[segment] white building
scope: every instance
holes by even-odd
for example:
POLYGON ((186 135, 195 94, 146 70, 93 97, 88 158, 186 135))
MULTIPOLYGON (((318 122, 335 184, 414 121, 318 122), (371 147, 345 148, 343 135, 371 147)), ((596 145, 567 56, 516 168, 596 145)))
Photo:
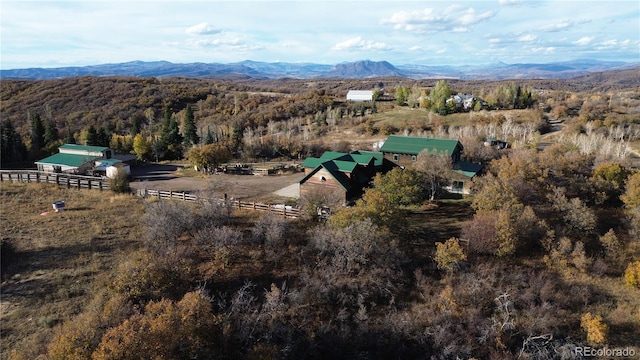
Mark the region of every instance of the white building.
POLYGON ((347 101, 359 102, 366 101, 372 101, 373 99, 373 91, 371 90, 349 90, 347 94, 347 101))

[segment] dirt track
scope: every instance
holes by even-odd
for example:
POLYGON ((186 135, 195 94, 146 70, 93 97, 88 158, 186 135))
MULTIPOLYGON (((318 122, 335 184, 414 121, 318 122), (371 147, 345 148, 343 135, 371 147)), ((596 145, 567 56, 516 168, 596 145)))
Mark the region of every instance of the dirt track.
POLYGON ((225 193, 234 198, 250 200, 271 196, 274 192, 298 182, 305 175, 301 173, 269 176, 245 175, 233 175, 225 174, 196 177, 178 176, 177 172, 182 165, 168 164, 155 164, 132 168, 132 179, 130 187, 137 189, 169 190, 179 192, 193 192, 207 190, 212 190, 216 193, 221 195, 225 193))

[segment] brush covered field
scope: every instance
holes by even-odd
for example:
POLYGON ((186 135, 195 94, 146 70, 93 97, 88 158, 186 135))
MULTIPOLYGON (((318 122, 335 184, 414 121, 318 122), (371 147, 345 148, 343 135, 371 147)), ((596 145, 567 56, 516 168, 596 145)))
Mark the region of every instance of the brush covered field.
MULTIPOLYGON (((193 104, 196 124, 202 132, 210 129, 217 142, 231 149, 237 161, 298 160, 330 150, 366 149, 389 134, 454 138, 464 144, 464 160, 485 164, 485 175, 474 180, 472 197, 397 205, 381 190, 366 191, 365 200, 335 213, 326 223, 307 218, 287 221, 254 212, 231 211, 208 204, 151 201, 109 192, 67 189, 41 184, 0 184, 0 234, 2 238, 1 359, 339 359, 426 358, 527 359, 572 358, 580 347, 640 350, 640 175, 637 171, 640 103, 637 72, 605 75, 595 84, 593 79, 526 81, 536 100, 528 108, 494 108, 440 115, 426 108, 397 104, 389 98, 400 84, 408 84, 414 101, 433 86, 432 80, 407 83, 405 79, 236 81, 174 79, 82 78, 41 81, 2 81, 1 112, 29 148, 29 122, 24 110, 40 111, 45 119, 80 142, 86 140, 89 127, 96 125, 111 136, 111 147, 127 154, 133 150, 133 127, 148 129, 150 142, 160 133, 163 110, 178 123, 186 122, 186 104, 193 104), (350 88, 384 88, 386 99, 376 104, 351 104, 341 100, 350 88), (485 138, 494 136, 509 143, 512 148, 500 150, 482 145, 485 138), (50 203, 64 198, 68 209, 55 214, 50 203)), ((451 82, 455 91, 482 94, 486 100, 512 99, 503 90, 514 88, 515 82, 451 82)), ((179 173, 180 181, 203 180, 203 187, 225 192, 240 181, 187 172, 179 173)), ((50 148, 29 152, 35 160, 50 148)))
POLYGON ((640 289, 626 286, 623 274, 626 264, 639 257, 639 243, 625 233, 620 211, 612 208, 596 210, 597 224, 592 235, 583 237, 587 250, 584 264, 574 259, 576 251, 559 254, 549 262, 542 248, 530 243, 519 244, 513 255, 499 256, 460 241, 467 259, 444 271, 436 260, 437 245, 453 237, 470 238, 481 220, 472 199, 447 199, 401 209, 402 218, 389 226, 358 218, 346 227, 303 219, 287 221, 253 212, 228 212, 223 208, 174 202, 156 202, 105 192, 59 188, 52 185, 3 183, 0 195, 3 250, 2 325, 2 359, 91 359, 186 358, 225 359, 248 358, 290 359, 353 358, 566 358, 579 346, 639 349, 636 342, 640 335, 640 289), (603 255, 597 243, 600 228, 611 226, 619 233, 616 254, 603 255), (57 214, 51 210, 52 201, 64 199, 68 209, 57 214), (602 330, 602 340, 589 336, 588 327, 602 330), (591 326, 581 319, 588 313, 595 317, 591 326))

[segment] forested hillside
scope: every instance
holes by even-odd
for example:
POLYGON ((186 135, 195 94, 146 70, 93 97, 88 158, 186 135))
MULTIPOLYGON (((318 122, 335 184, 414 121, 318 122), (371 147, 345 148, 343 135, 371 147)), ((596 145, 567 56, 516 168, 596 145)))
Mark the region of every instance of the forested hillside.
MULTIPOLYGON (((486 102, 476 101, 473 109, 463 109, 430 100, 439 92, 436 79, 416 81, 398 78, 355 80, 334 79, 300 80, 293 79, 265 80, 248 79, 231 81, 174 78, 169 79, 111 77, 83 77, 41 81, 1 80, 0 110, 3 120, 3 136, 2 161, 4 168, 10 163, 38 159, 55 152, 58 145, 65 142, 110 146, 120 152, 137 154, 141 160, 169 159, 187 157, 191 145, 222 144, 235 158, 248 160, 280 157, 297 158, 313 155, 337 142, 329 133, 339 130, 356 129, 372 134, 379 131, 378 114, 389 113, 395 109, 425 108, 441 115, 458 113, 512 109, 542 109, 537 126, 540 132, 546 132, 544 122, 551 117, 562 120, 578 120, 576 126, 584 128, 590 120, 597 129, 603 123, 608 130, 618 124, 626 128, 637 121, 639 99, 635 86, 640 77, 634 69, 590 75, 570 80, 533 80, 490 82, 448 80, 445 92, 438 96, 442 101, 454 94, 469 94, 486 102), (377 102, 345 103, 346 92, 351 89, 375 90, 377 102), (194 130, 184 145, 185 125, 194 130), (140 134, 136 153, 133 140, 140 134)), ((439 124, 448 127, 448 118, 434 122, 431 115, 421 113, 423 123, 420 130, 434 130, 439 124)), ((405 123, 395 123, 381 132, 410 130, 405 123)), ((502 115, 490 113, 497 122, 502 115)))
MULTIPOLYGON (((333 150, 365 149, 390 134, 458 139, 464 146, 463 159, 485 165, 484 174, 475 178, 469 197, 445 192, 452 175, 450 158, 423 152, 416 157, 414 168, 379 174, 353 206, 344 207, 329 193, 309 193, 297 202, 305 217, 293 221, 229 208, 228 203, 163 201, 41 184, 4 184, 0 187, 2 251, 2 359, 370 359, 395 358, 559 359, 576 357, 577 348, 640 350, 640 174, 634 163, 640 137, 640 93, 625 78, 605 75, 567 82, 528 81, 484 82, 433 81, 417 82, 396 78, 361 80, 238 80, 231 82, 185 79, 79 78, 44 81, 2 81, 2 164, 14 164, 28 149, 31 160, 55 151, 62 141, 105 145, 134 154, 142 161, 178 159, 199 167, 231 160, 297 159, 333 150), (374 89, 375 102, 344 102, 348 89, 374 89), (45 213, 58 198, 68 200, 68 212, 45 213), (317 210, 327 205, 334 210, 328 219, 319 219, 317 210), (509 144, 504 148, 484 145, 491 138, 509 144)), ((197 174, 204 186, 220 182, 217 175, 197 174)))

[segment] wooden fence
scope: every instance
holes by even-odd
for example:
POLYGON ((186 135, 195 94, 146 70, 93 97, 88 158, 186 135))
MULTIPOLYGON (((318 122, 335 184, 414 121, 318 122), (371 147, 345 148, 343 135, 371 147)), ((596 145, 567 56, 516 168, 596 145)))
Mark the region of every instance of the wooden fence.
POLYGON ((71 174, 55 173, 42 172, 34 170, 0 170, 0 181, 22 182, 31 183, 44 183, 55 184, 69 188, 82 188, 89 189, 108 190, 109 186, 108 182, 98 177, 84 176, 71 174))
POLYGON ((156 198, 160 200, 180 200, 190 202, 197 202, 203 200, 212 200, 218 202, 222 207, 226 204, 231 208, 258 211, 264 211, 274 213, 286 218, 298 218, 300 215, 300 210, 293 207, 280 204, 274 205, 252 202, 245 202, 237 200, 200 198, 196 195, 187 193, 161 190, 142 189, 138 189, 135 195, 145 198, 156 198))
MULTIPOLYGON (((0 170, 0 181, 4 181, 34 183, 44 183, 55 184, 69 188, 106 190, 110 188, 108 182, 101 178, 69 174, 40 172, 33 170, 0 170)), ((245 202, 236 200, 214 199, 222 205, 227 204, 231 207, 237 209, 244 209, 258 211, 266 211, 280 215, 286 218, 298 218, 300 215, 300 210, 291 206, 279 205, 273 205, 251 202, 245 202)), ((188 193, 159 190, 139 189, 134 191, 136 195, 145 198, 151 197, 166 200, 178 200, 192 202, 212 199, 200 199, 197 195, 188 193)))

